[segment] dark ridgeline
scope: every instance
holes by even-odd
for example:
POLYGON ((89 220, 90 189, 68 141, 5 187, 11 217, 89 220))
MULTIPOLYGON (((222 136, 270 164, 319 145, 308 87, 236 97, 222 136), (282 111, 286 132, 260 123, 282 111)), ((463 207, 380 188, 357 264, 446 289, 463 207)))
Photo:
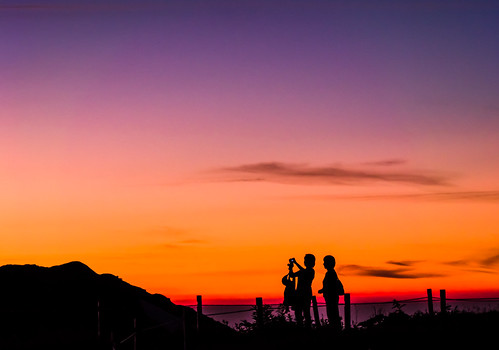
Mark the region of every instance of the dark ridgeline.
POLYGON ((153 295, 140 288, 133 286, 110 274, 99 275, 80 262, 74 262, 49 268, 32 265, 9 265, 0 267, 0 350, 59 349, 153 350, 159 349, 216 350, 273 350, 278 349, 295 350, 318 349, 366 350, 425 349, 437 350, 452 349, 495 349, 497 342, 496 335, 499 328, 499 311, 480 313, 450 311, 437 314, 421 313, 411 316, 402 312, 403 305, 395 304, 397 310, 387 315, 378 315, 349 329, 337 332, 328 327, 301 327, 282 316, 260 315, 261 321, 246 332, 238 332, 205 316, 199 320, 200 332, 197 332, 197 318, 194 309, 173 304, 169 299, 161 295, 153 295), (134 328, 136 319, 137 337, 133 338, 134 328), (185 334, 183 318, 187 326, 185 334))
MULTIPOLYGON (((151 294, 140 288, 133 286, 110 274, 97 274, 82 262, 71 262, 66 264, 49 268, 32 265, 8 265, 0 267, 0 349, 111 349, 114 341, 118 349, 133 349, 136 340, 138 349, 182 349, 184 345, 183 314, 185 314, 189 342, 195 340, 197 321, 196 312, 190 308, 176 305, 163 295, 151 294), (134 319, 137 326, 137 338, 132 337, 119 345, 122 341, 134 333, 134 319)), ((200 327, 206 336, 229 336, 234 330, 207 317, 202 317, 200 327)))

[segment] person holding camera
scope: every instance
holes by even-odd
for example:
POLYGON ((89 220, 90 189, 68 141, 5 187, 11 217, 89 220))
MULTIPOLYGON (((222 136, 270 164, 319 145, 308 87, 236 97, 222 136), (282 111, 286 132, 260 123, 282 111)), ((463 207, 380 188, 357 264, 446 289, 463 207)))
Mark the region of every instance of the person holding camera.
POLYGON ((296 272, 290 271, 289 276, 298 278, 298 279, 295 297, 295 303, 294 307, 296 320, 298 325, 303 325, 303 320, 305 320, 305 327, 311 327, 311 317, 310 308, 312 296, 312 283, 315 276, 315 271, 314 269, 316 257, 312 254, 305 254, 304 261, 305 269, 293 258, 289 261, 299 269, 296 272))

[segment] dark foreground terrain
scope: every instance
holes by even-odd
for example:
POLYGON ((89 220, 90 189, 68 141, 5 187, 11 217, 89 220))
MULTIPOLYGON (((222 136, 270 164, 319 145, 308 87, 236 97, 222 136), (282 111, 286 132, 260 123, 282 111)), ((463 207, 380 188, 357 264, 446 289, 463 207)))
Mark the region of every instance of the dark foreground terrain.
POLYGON ((199 349, 255 349, 259 350, 282 349, 292 350, 305 349, 346 349, 365 350, 402 349, 450 349, 454 350, 467 349, 498 349, 499 319, 499 311, 493 311, 482 313, 474 313, 454 311, 443 315, 418 314, 411 316, 401 313, 394 313, 387 316, 382 320, 372 320, 364 325, 337 333, 325 328, 307 330, 298 328, 291 324, 270 324, 262 329, 254 329, 244 334, 239 333, 231 337, 212 343, 207 343, 199 349))
MULTIPOLYGON (((109 349, 134 349, 134 341, 137 340, 137 349, 182 349, 184 345, 184 328, 191 343, 194 339, 197 325, 197 315, 191 308, 176 305, 163 295, 151 294, 140 288, 133 286, 110 274, 97 274, 82 262, 73 262, 48 268, 34 265, 8 265, 0 267, 0 350, 14 350, 43 349, 58 350, 109 349)), ((211 337, 224 338, 236 331, 205 316, 200 319, 201 325, 211 337)))
POLYGON ((148 293, 143 289, 133 286, 110 274, 97 274, 81 262, 74 262, 49 268, 32 265, 9 265, 0 267, 0 350, 63 349, 150 350, 163 349, 211 350, 242 349, 261 350, 352 349, 356 350, 413 349, 498 349, 499 311, 477 313, 450 311, 445 314, 432 315, 421 313, 409 316, 400 307, 387 316, 379 315, 348 330, 334 332, 325 326, 315 329, 298 328, 284 312, 271 312, 267 308, 262 324, 245 321, 240 324, 237 331, 203 315, 199 320, 200 332, 197 331, 198 321, 196 313, 190 308, 176 305, 164 296, 148 293))

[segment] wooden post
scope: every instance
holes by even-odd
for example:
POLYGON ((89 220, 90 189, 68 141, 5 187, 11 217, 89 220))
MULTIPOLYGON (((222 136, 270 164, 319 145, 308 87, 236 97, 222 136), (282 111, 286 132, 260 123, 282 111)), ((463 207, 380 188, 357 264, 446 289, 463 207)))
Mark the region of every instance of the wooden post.
POLYGON ((315 321, 315 325, 316 327, 320 327, 320 318, 318 308, 317 300, 316 296, 312 296, 312 302, 314 317, 315 321))
POLYGON ((136 350, 137 348, 137 320, 138 319, 134 318, 134 328, 133 349, 136 350))
POLYGON ((101 328, 100 325, 100 302, 101 301, 97 300, 97 337, 99 341, 100 339, 101 328))
POLYGON ((344 315, 345 325, 345 329, 350 329, 351 327, 351 310, 350 293, 345 293, 344 296, 344 315))
POLYGON ((183 307, 182 310, 182 318, 183 332, 184 350, 187 350, 187 320, 185 307, 183 307))
POLYGON ((114 350, 116 349, 116 344, 115 340, 114 333, 112 330, 110 333, 110 337, 111 349, 114 350))
POLYGON ((432 293, 432 289, 427 289, 428 309, 428 314, 433 315, 433 302, 432 293))
POLYGON ((256 300, 256 319, 257 327, 261 328, 263 325, 263 300, 261 297, 257 297, 256 300))
POLYGON ((197 295, 197 331, 199 334, 201 327, 202 307, 202 297, 201 295, 197 295))
POLYGON ((446 291, 447 290, 444 289, 440 290, 440 305, 441 313, 444 314, 445 314, 447 310, 446 299, 446 291))

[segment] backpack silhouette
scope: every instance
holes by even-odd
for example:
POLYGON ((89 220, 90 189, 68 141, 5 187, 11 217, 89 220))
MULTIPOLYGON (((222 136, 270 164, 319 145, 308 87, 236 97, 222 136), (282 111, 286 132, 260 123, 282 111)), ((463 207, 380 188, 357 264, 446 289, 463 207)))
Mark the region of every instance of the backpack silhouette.
POLYGON ((291 306, 294 304, 295 300, 296 289, 295 288, 295 277, 290 277, 288 273, 287 276, 286 274, 282 279, 282 283, 285 287, 284 292, 284 299, 283 304, 286 306, 291 306))

